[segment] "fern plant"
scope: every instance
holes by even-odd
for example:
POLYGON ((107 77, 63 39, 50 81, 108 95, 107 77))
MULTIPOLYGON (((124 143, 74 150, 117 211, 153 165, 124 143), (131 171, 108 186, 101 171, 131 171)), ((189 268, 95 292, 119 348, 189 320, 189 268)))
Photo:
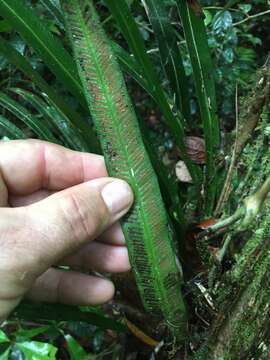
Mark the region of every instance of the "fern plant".
POLYGON ((129 252, 129 256, 141 297, 146 309, 158 315, 162 314, 176 336, 183 335, 185 326, 185 313, 183 301, 180 292, 181 281, 175 260, 175 256, 172 247, 172 240, 164 207, 159 189, 158 182, 143 144, 134 111, 127 93, 122 75, 98 18, 92 1, 63 0, 62 2, 69 34, 84 90, 103 150, 109 174, 123 179, 130 183, 135 195, 135 203, 132 209, 122 222, 124 232, 129 252))
MULTIPOLYGON (((0 120, 0 133, 14 139, 32 135, 82 151, 100 152, 91 123, 88 106, 94 123, 110 175, 122 178, 129 182, 135 192, 135 206, 122 223, 131 262, 142 301, 146 308, 155 314, 164 318, 175 336, 180 339, 185 334, 186 322, 185 307, 180 289, 182 281, 177 264, 168 218, 159 189, 159 182, 172 221, 180 235, 185 229, 184 198, 188 199, 188 192, 180 191, 175 179, 157 158, 155 149, 147 137, 147 132, 140 134, 137 119, 126 90, 121 70, 126 71, 153 100, 160 111, 165 125, 170 131, 192 178, 192 187, 197 208, 203 200, 204 214, 211 214, 217 193, 217 178, 214 151, 219 145, 214 82, 204 23, 200 13, 195 12, 191 2, 176 0, 173 4, 162 1, 145 0, 141 1, 153 29, 159 52, 162 75, 166 85, 162 84, 151 57, 146 50, 144 41, 127 0, 109 0, 105 1, 132 55, 121 46, 108 39, 99 21, 92 0, 62 0, 63 12, 55 5, 49 7, 60 27, 64 30, 63 15, 66 21, 66 27, 74 52, 75 62, 62 42, 48 30, 44 21, 38 18, 34 10, 26 6, 26 0, 0 0, 0 11, 12 30, 17 31, 27 44, 39 57, 62 86, 62 92, 50 86, 28 59, 16 50, 2 37, 0 43, 0 53, 13 65, 23 73, 26 79, 30 78, 32 83, 26 81, 25 86, 14 84, 0 94, 2 113, 0 120), (206 165, 203 170, 188 157, 185 143, 185 135, 192 127, 192 118, 190 110, 190 95, 188 89, 188 80, 183 67, 183 58, 179 46, 176 30, 171 23, 169 12, 171 4, 178 12, 178 24, 181 17, 181 28, 177 29, 185 39, 193 70, 206 147, 206 165), (70 106, 70 96, 77 106, 70 106), (143 143, 142 136, 147 147, 147 152, 143 143)), ((177 242, 181 244, 182 240, 178 234, 177 242)))

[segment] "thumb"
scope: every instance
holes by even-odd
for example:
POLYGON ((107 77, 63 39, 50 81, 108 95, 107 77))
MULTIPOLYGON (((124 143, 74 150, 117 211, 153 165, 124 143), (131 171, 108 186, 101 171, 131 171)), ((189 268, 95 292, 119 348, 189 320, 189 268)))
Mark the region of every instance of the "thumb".
POLYGON ((110 178, 99 178, 70 188, 54 194, 43 200, 26 207, 26 222, 31 230, 29 235, 33 242, 32 251, 36 251, 34 255, 40 271, 43 272, 47 267, 52 265, 62 258, 77 251, 81 246, 94 239, 108 227, 120 218, 128 211, 132 204, 133 196, 131 189, 127 183, 121 180, 110 178))

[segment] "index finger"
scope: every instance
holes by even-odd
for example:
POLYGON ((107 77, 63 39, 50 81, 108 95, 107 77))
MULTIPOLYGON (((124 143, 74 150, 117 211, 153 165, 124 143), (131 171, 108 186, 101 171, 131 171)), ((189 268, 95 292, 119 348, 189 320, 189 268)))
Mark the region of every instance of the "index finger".
POLYGON ((99 155, 74 151, 55 144, 37 140, 15 140, 0 143, 0 169, 2 177, 10 193, 18 195, 27 195, 41 189, 47 189, 57 191, 100 177, 106 177, 107 173, 103 157, 99 155))

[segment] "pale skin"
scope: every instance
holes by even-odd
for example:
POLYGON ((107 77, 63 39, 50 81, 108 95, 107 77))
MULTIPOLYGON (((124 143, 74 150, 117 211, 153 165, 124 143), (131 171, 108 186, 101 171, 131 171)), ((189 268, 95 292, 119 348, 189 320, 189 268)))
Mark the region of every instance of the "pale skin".
POLYGON ((85 274, 88 270, 103 273, 124 272, 130 269, 127 250, 118 220, 132 207, 133 197, 130 187, 123 181, 108 177, 102 156, 72 151, 60 146, 36 140, 0 142, 0 316, 0 322, 6 319, 23 298, 29 298, 35 301, 55 302, 76 305, 85 305, 100 304, 108 301, 113 297, 115 289, 111 281, 103 277, 85 274), (72 269, 67 272, 55 267, 60 265, 68 266, 72 269))

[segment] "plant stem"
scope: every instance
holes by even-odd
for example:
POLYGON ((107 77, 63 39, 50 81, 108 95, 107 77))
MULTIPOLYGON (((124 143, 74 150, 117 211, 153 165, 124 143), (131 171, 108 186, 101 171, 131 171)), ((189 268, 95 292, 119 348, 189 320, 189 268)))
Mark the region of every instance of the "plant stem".
POLYGON ((245 208, 246 207, 242 206, 236 210, 234 214, 220 221, 209 227, 204 231, 199 234, 196 238, 198 240, 206 236, 211 233, 215 232, 219 230, 230 226, 240 219, 245 216, 245 208))
MULTIPOLYGON (((205 10, 224 10, 224 7, 220 6, 207 6, 202 8, 205 10)), ((229 9, 225 9, 233 12, 244 12, 240 9, 228 8, 229 9)))
POLYGON ((241 229, 245 229, 255 218, 259 213, 270 190, 270 175, 265 181, 259 190, 254 194, 248 197, 244 200, 244 204, 246 209, 246 212, 245 217, 242 224, 241 225, 241 229))
POLYGON ((239 120, 238 99, 238 84, 236 84, 235 99, 235 107, 236 123, 236 127, 235 144, 234 144, 232 156, 231 161, 224 185, 221 193, 215 210, 214 215, 215 216, 219 214, 222 208, 224 203, 227 200, 230 193, 231 181, 237 158, 236 157, 236 153, 237 143, 239 135, 239 120))
POLYGON ((246 22, 252 19, 265 15, 269 13, 270 13, 270 10, 267 10, 253 15, 251 15, 244 19, 233 24, 233 26, 237 26, 246 22))
POLYGON ((262 186, 258 189, 256 193, 248 197, 243 201, 243 205, 236 210, 234 214, 220 221, 209 227, 204 231, 199 234, 196 239, 198 240, 208 235, 221 229, 226 228, 230 226, 235 223, 242 218, 244 218, 238 230, 243 230, 247 228, 259 213, 261 210, 267 196, 270 191, 270 175, 265 181, 262 186))

